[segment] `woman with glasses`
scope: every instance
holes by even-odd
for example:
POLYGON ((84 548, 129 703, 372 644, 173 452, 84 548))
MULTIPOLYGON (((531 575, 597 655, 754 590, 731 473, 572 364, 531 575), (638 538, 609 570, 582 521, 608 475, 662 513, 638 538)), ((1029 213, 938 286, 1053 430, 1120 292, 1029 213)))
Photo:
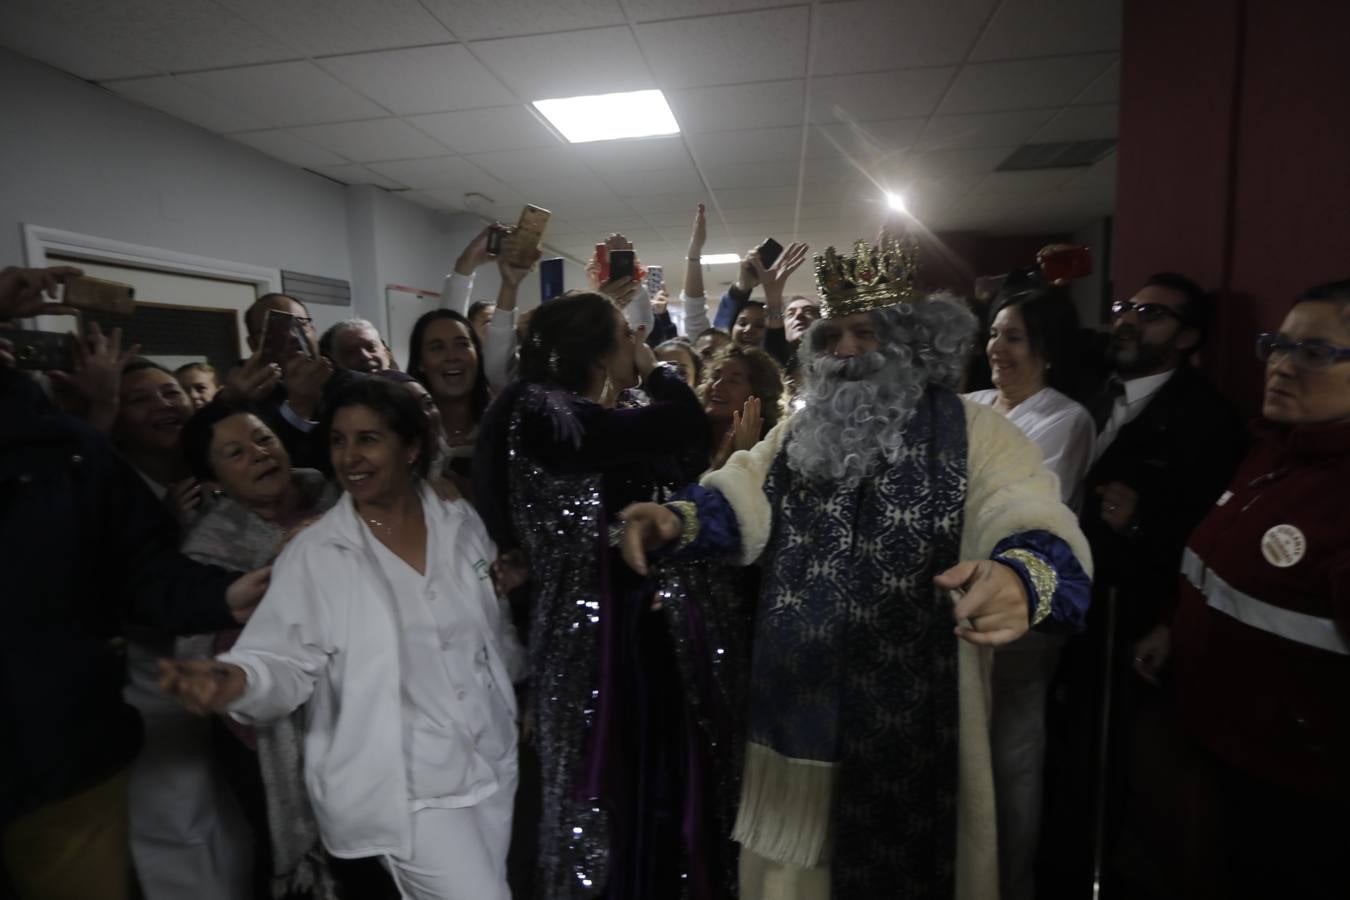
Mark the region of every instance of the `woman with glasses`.
POLYGON ((1189 836, 1187 897, 1344 897, 1346 882, 1341 856, 1350 842, 1346 803, 1350 798, 1350 441, 1350 280, 1313 288, 1299 296, 1276 333, 1260 335, 1256 353, 1265 366, 1265 389, 1256 443, 1225 492, 1190 537, 1183 560, 1180 599, 1170 622, 1155 629, 1136 648, 1135 671, 1152 682, 1171 658, 1183 720, 1194 744, 1195 767, 1188 781, 1189 836))

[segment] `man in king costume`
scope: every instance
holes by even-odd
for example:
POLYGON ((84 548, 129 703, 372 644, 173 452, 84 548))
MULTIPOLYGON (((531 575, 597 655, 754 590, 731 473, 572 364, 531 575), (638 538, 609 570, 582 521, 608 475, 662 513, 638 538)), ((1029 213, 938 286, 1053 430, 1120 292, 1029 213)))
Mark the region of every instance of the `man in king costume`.
POLYGON ((990 650, 1027 632, 1080 629, 1089 603, 1091 562, 1087 545, 1037 447, 994 409, 965 401, 954 392, 976 324, 970 313, 953 300, 914 296, 914 247, 892 239, 875 248, 859 241, 851 258, 829 249, 815 260, 823 316, 804 337, 805 406, 751 450, 741 452, 668 504, 639 503, 625 510, 624 557, 641 573, 664 558, 727 555, 763 566, 763 587, 755 622, 745 770, 734 837, 741 845, 740 876, 742 900, 874 900, 878 898, 987 900, 998 896, 997 849, 988 731, 990 650))

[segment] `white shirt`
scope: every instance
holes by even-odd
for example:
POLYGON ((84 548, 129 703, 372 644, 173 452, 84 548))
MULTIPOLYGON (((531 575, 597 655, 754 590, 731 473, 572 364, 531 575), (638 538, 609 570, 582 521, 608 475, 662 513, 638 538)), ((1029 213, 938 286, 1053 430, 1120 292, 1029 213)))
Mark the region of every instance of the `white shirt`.
POLYGON ((1177 370, 1173 369, 1160 374, 1140 377, 1123 382, 1125 392, 1117 398, 1111 415, 1097 436, 1095 453, 1093 457, 1094 462, 1101 457, 1123 427, 1141 414, 1152 398, 1172 376, 1177 370))
MULTIPOLYGON (((1007 415, 1008 419, 1036 443, 1041 450, 1047 467, 1059 478, 1062 501, 1076 512, 1081 506, 1083 484, 1094 455, 1094 447, 1097 439, 1094 422, 1085 407, 1053 388, 1046 387, 1012 409, 1007 415)), ((967 399, 991 407, 999 396, 996 388, 965 394, 967 399)))
MULTIPOLYGON (((401 690, 404 735, 403 748, 408 775, 408 791, 415 808, 469 806, 496 790, 497 780, 494 764, 500 764, 514 746, 514 719, 488 667, 487 636, 465 605, 465 596, 435 585, 381 543, 363 521, 362 528, 375 557, 391 586, 397 612, 402 665, 401 690)), ((432 521, 428 521, 427 571, 444 564, 435 541, 432 521)))

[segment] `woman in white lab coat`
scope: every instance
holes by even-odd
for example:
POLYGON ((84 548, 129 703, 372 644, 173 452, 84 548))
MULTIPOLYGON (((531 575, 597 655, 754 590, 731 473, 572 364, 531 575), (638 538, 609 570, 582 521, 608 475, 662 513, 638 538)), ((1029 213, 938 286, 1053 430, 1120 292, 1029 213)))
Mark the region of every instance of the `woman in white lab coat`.
POLYGON ((490 576, 496 552, 477 515, 465 501, 445 501, 425 483, 431 440, 420 404, 400 385, 373 379, 354 383, 334 398, 325 421, 334 471, 346 494, 330 512, 295 538, 277 561, 268 593, 232 650, 213 661, 163 662, 161 685, 195 712, 225 712, 241 723, 270 722, 305 705, 304 776, 327 851, 340 858, 380 857, 405 896, 422 900, 507 900, 506 863, 516 779, 516 705, 511 683, 524 661, 490 576))

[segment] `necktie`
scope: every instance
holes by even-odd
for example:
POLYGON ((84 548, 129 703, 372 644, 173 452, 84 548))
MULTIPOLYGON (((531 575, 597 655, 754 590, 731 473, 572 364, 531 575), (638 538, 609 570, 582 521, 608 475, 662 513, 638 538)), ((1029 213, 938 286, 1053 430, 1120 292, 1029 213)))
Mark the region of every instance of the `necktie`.
POLYGON ((1101 433, 1111 418, 1117 400, 1125 394, 1124 383, 1114 376, 1112 376, 1093 404, 1091 411, 1098 434, 1101 433))

